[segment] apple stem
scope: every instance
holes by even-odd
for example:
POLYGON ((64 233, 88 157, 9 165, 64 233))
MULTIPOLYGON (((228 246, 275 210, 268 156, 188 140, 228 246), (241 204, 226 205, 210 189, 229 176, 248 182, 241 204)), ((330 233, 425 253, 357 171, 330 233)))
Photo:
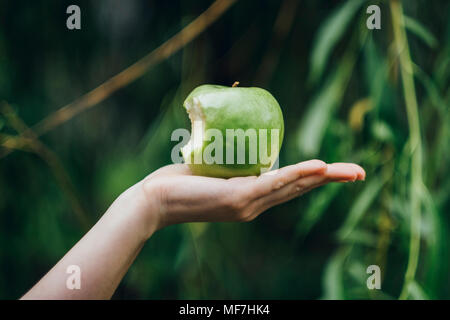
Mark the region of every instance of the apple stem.
POLYGON ((235 81, 232 86, 233 87, 237 87, 238 86, 240 82, 239 81, 235 81))

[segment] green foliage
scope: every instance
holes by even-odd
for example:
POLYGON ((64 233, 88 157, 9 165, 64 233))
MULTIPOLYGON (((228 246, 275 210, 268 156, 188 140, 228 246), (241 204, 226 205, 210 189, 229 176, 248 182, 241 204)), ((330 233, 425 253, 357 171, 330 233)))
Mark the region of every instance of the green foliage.
POLYGON ((409 31, 413 33, 424 41, 428 46, 433 48, 437 46, 438 42, 437 40, 431 32, 424 26, 421 23, 414 19, 406 16, 404 16, 404 20, 405 26, 409 31))
POLYGON ((362 0, 349 0, 342 3, 344 4, 330 14, 322 23, 311 51, 311 59, 310 78, 312 82, 315 82, 321 78, 331 54, 331 51, 343 36, 345 32, 356 12, 360 8, 364 1, 362 0))
MULTIPOLYGON (((450 30, 450 1, 401 1, 403 9, 396 30, 405 31, 412 68, 405 68, 405 47, 399 50, 393 22, 400 12, 391 12, 400 1, 378 1, 382 17, 381 30, 367 30, 365 25, 367 2, 358 0, 341 1, 331 6, 329 1, 299 1, 293 24, 284 25, 280 1, 240 1, 200 36, 131 84, 117 91, 101 103, 43 135, 40 139, 56 156, 73 185, 73 194, 61 184, 53 162, 24 148, 0 157, 0 298, 17 298, 35 283, 85 232, 71 197, 75 197, 91 223, 97 220, 121 192, 154 170, 171 162, 170 153, 176 142, 169 140, 172 130, 190 126, 181 102, 192 89, 205 82, 227 85, 239 80, 241 86, 260 86, 271 92, 280 103, 285 119, 285 137, 279 164, 285 165, 315 157, 328 162, 354 161, 361 164, 367 171, 366 182, 327 185, 270 210, 249 224, 192 224, 172 226, 157 232, 148 242, 119 287, 114 298, 218 298, 395 299, 399 297, 413 299, 450 298, 449 211, 450 169, 450 30), (366 268, 373 264, 379 265, 382 273, 382 290, 368 290, 366 268), (413 124, 411 112, 416 104, 419 125, 413 124), (257 72, 269 76, 263 83, 254 79, 257 72), (415 227, 420 231, 419 238, 413 238, 415 227)), ((94 88, 164 42, 210 5, 210 1, 153 2, 147 1, 82 1, 82 30, 69 32, 61 18, 66 8, 63 2, 57 4, 40 0, 31 2, 9 1, 0 3, 0 101, 7 101, 20 118, 29 126, 94 88)), ((0 144, 18 130, 5 115, 0 114, 0 144)))

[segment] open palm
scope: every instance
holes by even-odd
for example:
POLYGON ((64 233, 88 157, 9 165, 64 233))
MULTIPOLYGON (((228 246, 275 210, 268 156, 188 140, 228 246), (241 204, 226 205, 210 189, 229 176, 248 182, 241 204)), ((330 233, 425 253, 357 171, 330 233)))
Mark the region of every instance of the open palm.
POLYGON ((184 164, 178 164, 166 166, 154 172, 143 181, 144 188, 148 197, 158 197, 159 227, 186 222, 242 221, 250 221, 269 208, 299 196, 315 188, 331 182, 347 182, 365 179, 365 171, 359 166, 352 163, 338 163, 328 164, 319 160, 309 160, 268 172, 259 176, 239 177, 224 179, 192 175, 188 166, 184 164))

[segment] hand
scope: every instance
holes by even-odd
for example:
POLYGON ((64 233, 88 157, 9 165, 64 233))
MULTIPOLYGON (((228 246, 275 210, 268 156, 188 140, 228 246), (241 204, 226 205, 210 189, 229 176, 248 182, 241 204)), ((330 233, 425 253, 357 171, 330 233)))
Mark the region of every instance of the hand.
POLYGON ((168 165, 154 172, 143 181, 143 186, 147 199, 151 202, 157 229, 173 224, 189 222, 250 221, 269 208, 299 196, 315 188, 331 182, 345 182, 365 179, 365 172, 360 166, 350 163, 338 163, 328 164, 319 160, 310 160, 265 173, 259 176, 241 177, 226 179, 214 178, 192 175, 187 165, 183 164, 168 165))
POLYGON ((324 184, 331 182, 345 182, 365 179, 365 171, 355 164, 345 163, 326 164, 318 160, 311 160, 282 168, 256 177, 239 177, 228 179, 220 179, 191 175, 187 165, 170 165, 157 170, 142 181, 131 187, 119 196, 95 225, 22 299, 107 299, 111 297, 123 277, 146 241, 154 231, 168 225, 185 222, 206 221, 250 221, 272 206, 289 200, 324 184), (83 273, 81 290, 66 290, 67 275, 66 270, 69 265, 79 266, 83 273))

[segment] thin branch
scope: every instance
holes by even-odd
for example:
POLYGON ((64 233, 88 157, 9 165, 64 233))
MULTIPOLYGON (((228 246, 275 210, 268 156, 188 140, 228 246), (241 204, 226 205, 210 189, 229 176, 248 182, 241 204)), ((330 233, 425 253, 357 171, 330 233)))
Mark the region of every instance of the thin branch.
MULTIPOLYGON (((76 216, 82 226, 86 231, 91 226, 91 222, 83 208, 79 199, 76 193, 75 188, 69 176, 63 166, 57 155, 42 143, 33 132, 5 101, 0 105, 0 111, 2 112, 9 123, 19 134, 28 131, 29 133, 27 138, 20 137, 12 141, 19 141, 19 144, 7 143, 3 143, 3 146, 10 149, 17 149, 27 151, 31 151, 37 154, 48 164, 63 192, 67 197, 76 216)), ((0 138, 5 138, 3 134, 0 138)))
POLYGON ((12 149, 26 151, 31 151, 29 147, 30 142, 30 138, 21 137, 5 134, 0 134, 0 143, 2 147, 2 149, 0 149, 0 158, 4 156, 8 150, 12 149))
MULTIPOLYGON (((148 71, 150 67, 155 65, 174 54, 194 39, 226 12, 229 7, 237 1, 235 0, 216 0, 211 6, 188 25, 175 35, 157 48, 121 72, 109 79, 99 86, 74 101, 54 112, 32 127, 33 131, 38 137, 59 126, 80 113, 102 102, 117 90, 126 86, 140 77, 148 71)), ((28 130, 21 135, 28 135, 32 132, 28 130)))

